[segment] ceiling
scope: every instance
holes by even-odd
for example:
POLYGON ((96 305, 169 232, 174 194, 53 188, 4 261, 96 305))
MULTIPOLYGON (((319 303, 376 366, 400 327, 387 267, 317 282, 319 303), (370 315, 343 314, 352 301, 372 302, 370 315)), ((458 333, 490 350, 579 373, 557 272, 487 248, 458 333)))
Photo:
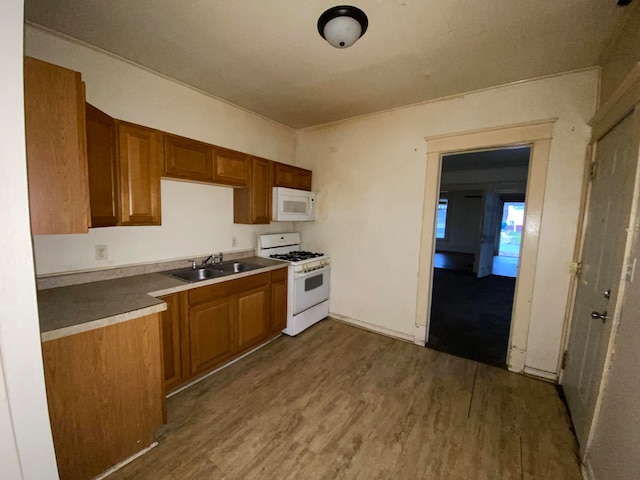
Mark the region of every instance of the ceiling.
POLYGON ((349 49, 334 49, 317 34, 316 21, 323 11, 339 3, 334 0, 114 0, 25 0, 25 20, 86 42, 275 121, 297 129, 530 78, 594 66, 631 7, 619 8, 613 0, 355 0, 352 4, 365 11, 370 21, 367 33, 349 49))

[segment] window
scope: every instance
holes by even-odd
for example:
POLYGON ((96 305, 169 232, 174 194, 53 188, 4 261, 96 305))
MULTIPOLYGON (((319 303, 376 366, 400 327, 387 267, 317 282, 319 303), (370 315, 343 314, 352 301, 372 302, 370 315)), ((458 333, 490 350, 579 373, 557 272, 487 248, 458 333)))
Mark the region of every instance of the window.
POLYGON ((446 235, 446 223, 447 219, 448 199, 440 198, 439 200, 437 216, 436 235, 436 239, 444 239, 446 235))

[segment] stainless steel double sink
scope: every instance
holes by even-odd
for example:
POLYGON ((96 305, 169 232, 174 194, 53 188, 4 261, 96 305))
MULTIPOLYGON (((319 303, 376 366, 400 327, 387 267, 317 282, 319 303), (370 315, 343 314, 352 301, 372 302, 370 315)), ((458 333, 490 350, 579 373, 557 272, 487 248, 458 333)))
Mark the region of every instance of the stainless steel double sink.
POLYGON ((262 268, 261 266, 245 262, 236 261, 204 266, 200 266, 195 269, 191 268, 187 268, 163 272, 166 275, 189 282, 197 282, 221 277, 262 268))

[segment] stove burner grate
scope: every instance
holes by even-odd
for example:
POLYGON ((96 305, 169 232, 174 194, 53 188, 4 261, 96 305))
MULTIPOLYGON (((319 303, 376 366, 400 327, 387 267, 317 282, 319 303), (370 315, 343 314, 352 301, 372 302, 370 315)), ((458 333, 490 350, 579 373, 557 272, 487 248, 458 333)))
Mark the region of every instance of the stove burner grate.
POLYGON ((319 253, 304 251, 296 251, 283 254, 274 254, 270 255, 270 258, 295 262, 301 261, 323 256, 323 253, 319 253))

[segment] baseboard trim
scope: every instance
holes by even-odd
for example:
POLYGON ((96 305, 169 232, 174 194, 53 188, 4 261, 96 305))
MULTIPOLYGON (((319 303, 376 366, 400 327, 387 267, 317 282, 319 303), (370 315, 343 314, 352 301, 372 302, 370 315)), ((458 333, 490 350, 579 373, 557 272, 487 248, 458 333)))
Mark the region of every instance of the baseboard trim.
POLYGON ((554 373, 541 370, 530 367, 525 366, 523 372, 528 375, 529 375, 557 383, 558 379, 558 375, 554 373))
POLYGON ((412 343, 414 343, 414 336, 376 325, 360 320, 334 313, 329 313, 329 317, 337 321, 367 330, 376 333, 397 339, 412 343))
POLYGON ((159 442, 153 442, 152 444, 128 458, 105 471, 100 474, 91 480, 101 480, 107 477, 116 471, 120 469, 146 453, 157 446, 159 442))
POLYGON ((279 338, 283 334, 279 334, 272 338, 252 349, 217 368, 205 374, 182 386, 166 395, 167 399, 187 389, 209 377, 257 351, 279 338))
POLYGON ((588 460, 586 460, 586 463, 581 463, 581 469, 583 480, 596 480, 596 477, 590 464, 588 460))

